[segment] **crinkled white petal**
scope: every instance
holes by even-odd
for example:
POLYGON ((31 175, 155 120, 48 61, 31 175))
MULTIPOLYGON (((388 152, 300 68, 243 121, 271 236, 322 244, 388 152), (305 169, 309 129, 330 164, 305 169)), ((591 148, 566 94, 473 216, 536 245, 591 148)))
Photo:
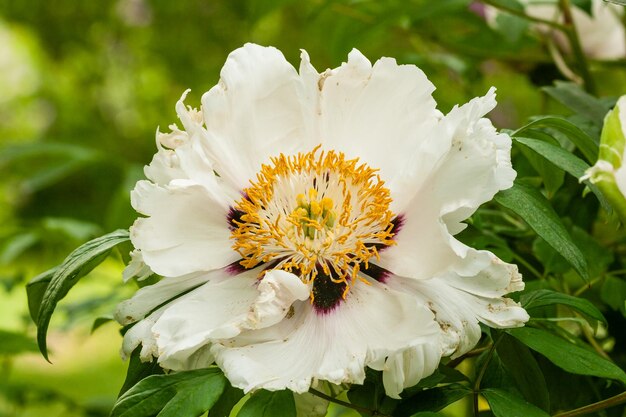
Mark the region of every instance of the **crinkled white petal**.
POLYGON ((199 271, 208 271, 221 268, 239 259, 237 253, 231 249, 230 234, 227 219, 228 209, 217 201, 201 185, 172 183, 164 187, 158 186, 147 181, 139 181, 131 194, 131 202, 137 211, 150 217, 137 219, 131 229, 131 240, 136 249, 140 249, 145 263, 156 273, 166 276, 177 276, 199 271))
MULTIPOLYGON (((512 290, 519 290, 523 288, 519 274, 511 279, 512 284, 507 287, 497 289, 497 285, 491 285, 493 295, 489 296, 473 293, 473 285, 477 281, 485 280, 483 275, 488 275, 493 272, 488 269, 474 277, 460 277, 454 273, 450 272, 442 276, 428 280, 415 280, 395 276, 388 281, 391 287, 403 289, 415 295, 420 302, 428 306, 433 312, 440 327, 442 346, 444 356, 456 357, 465 353, 475 346, 480 338, 481 332, 478 323, 481 322, 491 327, 502 328, 520 327, 530 318, 525 310, 512 300, 502 296, 512 290), (464 280, 466 285, 462 286, 464 280)), ((480 293, 487 292, 480 289, 480 293)))
POLYGON ((258 282, 258 270, 252 270, 215 283, 209 283, 193 291, 185 301, 167 309, 153 327, 159 349, 159 363, 166 368, 177 370, 188 369, 187 358, 199 349, 217 340, 233 338, 245 330, 263 328, 279 322, 289 313, 289 309, 294 301, 307 299, 309 295, 308 287, 296 276, 284 271, 269 271, 262 281, 258 282))
POLYGON ((124 270, 122 275, 123 277, 123 281, 126 282, 131 279, 135 278, 139 281, 144 280, 155 273, 144 263, 143 258, 140 250, 134 250, 130 252, 131 260, 124 270))
MULTIPOLYGON (((461 264, 458 268, 471 267, 472 258, 467 255, 468 248, 450 236, 463 230, 464 226, 461 222, 471 215, 479 206, 492 198, 499 191, 510 187, 516 174, 511 165, 510 157, 511 139, 507 135, 497 133, 490 121, 482 117, 495 106, 495 89, 490 89, 486 96, 474 99, 461 107, 455 108, 441 121, 438 133, 449 147, 446 154, 438 160, 438 164, 428 175, 428 180, 415 193, 401 216, 399 231, 394 237, 396 244, 385 249, 381 254, 380 265, 398 275, 420 279, 429 278, 453 265, 461 264)), ((483 259, 483 263, 490 262, 483 259)))
MULTIPOLYGON (((415 346, 432 343, 437 346, 439 332, 432 315, 425 307, 416 303, 414 297, 392 290, 374 281, 371 285, 360 283, 351 289, 346 300, 329 313, 318 313, 306 302, 295 303, 293 313, 274 326, 255 331, 245 332, 233 339, 214 344, 212 350, 217 362, 233 385, 248 391, 260 388, 272 390, 289 389, 300 393, 308 390, 313 380, 324 380, 333 383, 362 383, 365 377, 364 368, 372 364, 380 364, 389 356, 415 346)), ((429 363, 415 363, 427 370, 434 369, 440 357, 428 356, 429 363)), ((391 372, 404 383, 404 377, 396 375, 398 367, 394 365, 390 369, 384 368, 384 372, 391 372)))
POLYGON ((269 162, 269 158, 281 152, 288 154, 311 150, 319 139, 314 137, 304 128, 312 117, 312 107, 307 102, 307 96, 298 73, 276 48, 247 44, 230 54, 222 69, 220 83, 202 96, 202 107, 205 121, 210 140, 205 144, 219 174, 241 189, 247 187, 262 165, 269 162))
MULTIPOLYGON (((441 115, 432 96, 434 87, 421 70, 413 65, 398 65, 393 58, 382 58, 373 65, 355 48, 348 56, 348 62, 336 69, 323 72, 316 83, 319 87, 319 136, 324 148, 332 149, 343 152, 350 158, 358 157, 363 162, 380 170, 380 174, 393 196, 392 211, 403 209, 412 191, 418 187, 446 148, 445 139, 435 140, 435 129, 441 115)), ((301 69, 310 67, 302 64, 301 69)))

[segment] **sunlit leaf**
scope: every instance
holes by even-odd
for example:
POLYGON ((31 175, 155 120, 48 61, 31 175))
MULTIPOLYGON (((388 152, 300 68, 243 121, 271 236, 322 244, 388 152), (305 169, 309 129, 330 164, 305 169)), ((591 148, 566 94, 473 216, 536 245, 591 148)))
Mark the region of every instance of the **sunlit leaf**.
POLYGON ((210 409, 218 400, 227 384, 226 379, 221 371, 216 367, 212 368, 181 372, 164 375, 152 375, 142 380, 122 395, 115 404, 110 417, 196 417, 210 409))
MULTIPOLYGON (((95 239, 84 244, 71 253, 55 271, 51 277, 38 307, 33 306, 32 311, 37 309, 37 339, 41 353, 48 360, 46 336, 49 323, 57 304, 80 279, 92 270, 104 260, 115 246, 129 239, 128 230, 119 230, 95 239)), ((36 280, 37 285, 33 292, 33 304, 37 303, 35 299, 39 294, 43 283, 48 277, 38 276, 36 280)))

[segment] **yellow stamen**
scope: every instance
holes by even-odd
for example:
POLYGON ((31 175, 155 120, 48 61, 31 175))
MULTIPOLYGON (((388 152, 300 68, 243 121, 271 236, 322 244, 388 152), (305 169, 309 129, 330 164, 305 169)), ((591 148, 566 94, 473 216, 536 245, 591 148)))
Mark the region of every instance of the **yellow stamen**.
MULTIPOLYGON (((321 272, 333 282, 345 285, 344 299, 356 281, 365 279, 360 275, 361 268, 367 268, 370 258, 379 258, 377 246, 394 244, 391 221, 395 215, 388 209, 391 199, 388 190, 374 169, 359 163, 358 159, 346 160, 343 153, 332 151, 322 151, 319 145, 310 152, 289 156, 281 154, 271 159, 271 164, 263 165, 250 187, 244 190, 246 197, 240 200, 235 208, 243 213, 234 224, 235 228, 232 233, 233 247, 242 257, 241 266, 252 268, 262 263, 278 261, 274 267, 298 274, 304 282, 311 285, 321 272)), ((311 290, 311 302, 315 299, 311 290)))

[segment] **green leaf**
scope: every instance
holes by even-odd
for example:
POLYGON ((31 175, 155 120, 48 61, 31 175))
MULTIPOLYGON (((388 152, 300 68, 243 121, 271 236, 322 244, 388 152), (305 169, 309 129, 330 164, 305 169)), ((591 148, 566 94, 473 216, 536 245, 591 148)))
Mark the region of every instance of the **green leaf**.
MULTIPOLYGON (((513 137, 515 141, 531 149, 554 165, 568 173, 577 179, 581 178, 590 165, 572 153, 560 147, 540 139, 521 137, 513 137)), ((596 185, 592 184, 590 180, 585 180, 584 183, 594 193, 605 209, 610 210, 610 206, 603 194, 596 185)))
POLYGON ((0 355, 14 355, 26 352, 37 352, 37 345, 34 340, 24 334, 0 329, 0 355))
POLYGON ((522 295, 520 299, 522 306, 529 311, 539 308, 556 304, 565 305, 576 310, 581 313, 590 320, 590 324, 594 325, 599 322, 606 325, 606 320, 602 314, 589 300, 545 289, 541 289, 522 295))
MULTIPOLYGON (((72 252, 54 272, 44 293, 38 308, 37 321, 37 339, 41 353, 48 360, 46 336, 49 323, 57 304, 81 278, 90 272, 105 259, 115 246, 129 239, 129 234, 127 230, 119 230, 87 242, 72 252)), ((42 289, 38 286, 37 290, 42 289)), ((40 281, 44 281, 43 277, 40 281)))
POLYGON ((497 354, 515 383, 515 385, 522 394, 524 398, 536 406, 544 410, 550 410, 550 402, 546 380, 536 360, 528 348, 512 337, 507 334, 502 334, 497 346, 497 354))
POLYGON ((533 230, 566 259, 569 263, 584 280, 588 280, 587 265, 581 252, 575 244, 562 223, 559 217, 545 198, 538 190, 523 184, 516 182, 511 189, 502 191, 495 196, 495 201, 514 212, 524 219, 533 230))
POLYGON ((243 398, 244 394, 241 389, 232 387, 227 380, 227 384, 222 394, 219 399, 214 405, 209 412, 208 417, 229 417, 234 406, 243 398))
POLYGON ((296 408, 292 392, 287 390, 279 391, 270 391, 262 390, 253 394, 245 403, 237 415, 237 417, 296 417, 296 408))
POLYGON ((225 376, 218 368, 212 368, 181 372, 164 375, 152 375, 142 380, 121 396, 115 404, 110 417, 197 417, 211 408, 219 399, 227 383, 225 376))
POLYGON ((419 412, 429 411, 434 412, 440 411, 447 406, 463 398, 472 392, 465 386, 458 384, 451 384, 449 385, 433 388, 421 391, 416 394, 402 400, 394 412, 394 417, 409 417, 414 415, 419 412))
POLYGON ((481 391, 481 392, 488 402, 491 410, 495 417, 549 417, 549 414, 529 403, 523 399, 507 391, 494 388, 489 388, 481 391))
POLYGON ((129 361, 125 380, 118 394, 118 398, 122 396, 127 391, 139 382, 148 376, 162 374, 163 372, 156 360, 145 362, 141 361, 140 356, 141 346, 138 346, 131 354, 129 361))
MULTIPOLYGON (((524 146, 520 149, 533 168, 540 174, 546 189, 548 196, 553 196, 562 185, 564 181, 564 171, 553 163, 542 154, 537 152, 534 149, 524 146)), ((530 139, 535 140, 543 144, 551 145, 559 149, 559 147, 551 143, 536 139, 530 139)), ((553 138, 548 136, 549 139, 555 143, 559 143, 553 138)))
POLYGON ((523 144, 537 153, 558 167, 570 174, 576 178, 580 178, 590 166, 590 165, 570 152, 560 147, 542 140, 524 137, 516 136, 513 139, 517 142, 523 144))
POLYGON ((39 312, 40 306, 47 288, 52 278, 58 267, 55 267, 38 275, 31 280, 26 286, 27 297, 30 316, 35 323, 37 323, 37 319, 39 312))
POLYGON ((528 327, 523 327, 507 330, 508 333, 533 350, 541 354, 556 365, 568 372, 576 374, 595 376, 613 379, 626 383, 626 374, 623 370, 613 363, 600 356, 595 352, 573 344, 564 339, 544 330, 528 327))
POLYGON ((571 82, 556 81, 554 86, 542 87, 549 95, 578 114, 588 119, 598 126, 602 126, 604 118, 609 109, 605 103, 592 95, 589 94, 576 84, 571 82))
POLYGON ((593 163, 597 160, 599 144, 584 131, 564 118, 555 116, 544 116, 534 120, 512 133, 511 136, 519 137, 524 136, 522 133, 530 129, 541 128, 551 128, 566 134, 568 139, 577 147, 586 158, 588 162, 593 163))

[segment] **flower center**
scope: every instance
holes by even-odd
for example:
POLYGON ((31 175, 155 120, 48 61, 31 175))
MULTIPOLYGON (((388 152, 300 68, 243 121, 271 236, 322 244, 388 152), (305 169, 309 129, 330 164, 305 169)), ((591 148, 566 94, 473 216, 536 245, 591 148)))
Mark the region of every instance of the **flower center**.
POLYGON ((362 267, 368 269, 368 261, 373 257, 378 258, 378 249, 393 244, 393 213, 388 209, 392 198, 375 170, 355 159, 346 160, 343 153, 332 151, 320 151, 318 146, 313 151, 290 156, 280 155, 271 159, 271 164, 263 165, 255 180, 244 192, 245 196, 235 206, 236 216, 231 219, 233 247, 242 257, 240 264, 246 268, 252 268, 260 264, 268 264, 268 268, 285 270, 299 275, 304 283, 312 284, 311 301, 316 297, 315 280, 324 278, 323 286, 327 287, 328 281, 342 285, 342 296, 345 297, 350 287, 356 280, 362 267))

